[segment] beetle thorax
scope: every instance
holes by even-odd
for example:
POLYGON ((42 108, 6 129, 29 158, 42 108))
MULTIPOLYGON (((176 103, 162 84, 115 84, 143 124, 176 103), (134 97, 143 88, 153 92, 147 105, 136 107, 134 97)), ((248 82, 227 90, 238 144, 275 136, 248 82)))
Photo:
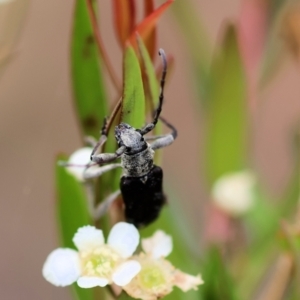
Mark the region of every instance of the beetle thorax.
POLYGON ((123 169, 123 173, 125 176, 140 177, 144 176, 144 175, 148 174, 153 167, 153 163, 154 151, 149 147, 146 148, 146 149, 133 155, 129 155, 125 153, 121 155, 121 162, 123 169))

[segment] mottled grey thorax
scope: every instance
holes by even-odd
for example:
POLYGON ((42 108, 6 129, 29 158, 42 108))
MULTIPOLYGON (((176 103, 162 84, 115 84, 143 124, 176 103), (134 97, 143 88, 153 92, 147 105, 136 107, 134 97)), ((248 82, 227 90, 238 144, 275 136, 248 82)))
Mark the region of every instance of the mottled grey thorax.
POLYGON ((150 171, 153 166, 153 162, 154 152, 149 146, 148 148, 138 153, 131 155, 126 154, 122 154, 121 158, 121 162, 123 169, 123 173, 125 176, 140 177, 146 175, 150 171))

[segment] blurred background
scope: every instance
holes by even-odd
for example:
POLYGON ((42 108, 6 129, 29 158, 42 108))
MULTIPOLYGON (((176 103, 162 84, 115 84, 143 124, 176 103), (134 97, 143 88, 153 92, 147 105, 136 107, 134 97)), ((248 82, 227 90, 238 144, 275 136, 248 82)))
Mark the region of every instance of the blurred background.
MULTIPOLYGON (((0 1, 0 57, 1 61, 0 82, 0 170, 1 174, 0 191, 0 298, 5 300, 26 299, 70 299, 69 289, 55 288, 42 278, 41 271, 45 259, 49 252, 58 246, 57 229, 55 218, 54 162, 56 154, 63 152, 69 154, 80 146, 80 134, 73 107, 70 68, 70 47, 74 1, 61 1, 16 0, 12 1, 0 1)), ((174 69, 167 79, 166 98, 162 114, 178 128, 179 136, 175 143, 163 151, 163 165, 167 182, 178 185, 178 196, 186 208, 185 214, 191 221, 196 237, 200 241, 202 219, 204 215, 200 205, 208 198, 208 191, 203 175, 203 164, 199 166, 203 145, 204 125, 198 109, 200 104, 191 68, 191 52, 182 29, 177 20, 175 11, 178 0, 158 22, 158 45, 175 58, 174 69)), ((251 136, 249 147, 252 162, 268 192, 274 195, 280 193, 286 184, 293 165, 291 139, 300 118, 300 74, 299 65, 284 41, 290 37, 285 30, 299 38, 298 23, 287 22, 276 25, 274 52, 277 56, 272 78, 255 99, 255 105, 249 104, 251 115, 251 136), (296 28, 294 33, 289 26, 296 28)), ((254 3, 258 0, 191 0, 194 10, 202 24, 213 50, 219 42, 225 23, 229 21, 239 24, 251 14, 250 2, 254 3)), ((122 73, 122 61, 121 52, 114 37, 111 1, 100 1, 99 6, 101 32, 111 60, 120 78, 122 73)), ((252 23, 257 25, 257 35, 266 34, 263 18, 252 11, 255 17, 252 23)), ((107 79, 109 96, 112 101, 118 97, 107 79)), ((252 45, 252 54, 259 49, 259 45, 252 45)), ((297 53, 297 42, 293 48, 297 53)), ((163 1, 156 1, 157 6, 163 1)))

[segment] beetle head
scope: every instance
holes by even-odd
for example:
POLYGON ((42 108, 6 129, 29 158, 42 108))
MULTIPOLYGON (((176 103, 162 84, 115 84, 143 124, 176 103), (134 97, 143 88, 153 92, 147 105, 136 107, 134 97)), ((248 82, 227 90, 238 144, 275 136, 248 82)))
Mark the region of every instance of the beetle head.
POLYGON ((125 123, 120 123, 119 125, 115 127, 115 137, 119 146, 125 146, 127 150, 126 151, 125 153, 130 154, 134 154, 139 152, 147 148, 147 143, 145 142, 143 137, 139 130, 136 129, 125 123))

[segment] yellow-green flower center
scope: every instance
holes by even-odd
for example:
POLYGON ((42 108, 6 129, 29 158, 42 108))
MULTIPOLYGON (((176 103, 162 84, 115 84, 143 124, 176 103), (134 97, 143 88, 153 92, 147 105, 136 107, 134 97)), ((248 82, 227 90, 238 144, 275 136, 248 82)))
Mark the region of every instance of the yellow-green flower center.
POLYGON ((112 272, 115 267, 122 259, 118 253, 117 253, 107 245, 102 246, 97 248, 91 251, 81 252, 80 254, 82 263, 83 273, 84 276, 95 276, 104 278, 108 278, 111 276, 112 272))
POLYGON ((155 265, 153 265, 149 266, 143 267, 139 274, 139 277, 140 283, 144 288, 149 289, 156 289, 161 286, 166 284, 166 280, 163 271, 160 267, 155 265))

